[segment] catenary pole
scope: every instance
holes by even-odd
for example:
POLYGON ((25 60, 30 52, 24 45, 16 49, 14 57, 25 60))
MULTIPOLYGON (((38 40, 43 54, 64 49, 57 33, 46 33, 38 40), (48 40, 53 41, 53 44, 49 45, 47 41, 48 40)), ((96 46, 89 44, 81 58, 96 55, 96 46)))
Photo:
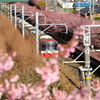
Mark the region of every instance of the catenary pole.
POLYGON ((17 20, 16 9, 16 5, 14 5, 14 20, 15 28, 17 28, 17 20))
POLYGON ((92 11, 91 7, 92 3, 91 0, 89 1, 90 5, 89 4, 90 12, 90 19, 92 19, 92 11))
POLYGON ((90 27, 88 27, 89 32, 87 32, 87 28, 85 27, 83 31, 84 33, 84 44, 85 48, 84 52, 85 56, 85 67, 87 70, 85 72, 85 83, 89 91, 90 91, 91 83, 90 70, 89 71, 90 67, 90 43, 91 45, 90 40, 90 27))
POLYGON ((38 56, 39 52, 39 26, 38 17, 38 15, 39 17, 38 12, 36 12, 36 51, 38 56))
POLYGON ((24 6, 22 6, 22 31, 23 39, 24 39, 25 32, 24 29, 24 25, 25 27, 24 22, 25 24, 24 15, 24 6))
POLYGON ((10 18, 12 24, 12 4, 10 4, 10 18))

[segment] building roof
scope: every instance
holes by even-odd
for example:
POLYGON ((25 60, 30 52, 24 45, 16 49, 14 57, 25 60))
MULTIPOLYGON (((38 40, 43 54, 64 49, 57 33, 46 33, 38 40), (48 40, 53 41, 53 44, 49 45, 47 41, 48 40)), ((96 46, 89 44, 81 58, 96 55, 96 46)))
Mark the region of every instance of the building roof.
MULTIPOLYGON (((90 7, 86 7, 78 11, 76 12, 82 14, 83 14, 83 15, 90 12, 90 7)), ((93 12, 92 8, 93 10, 93 4, 91 7, 91 12, 93 13, 100 13, 100 6, 98 5, 94 5, 94 12, 93 12)))
POLYGON ((83 15, 89 12, 89 7, 85 7, 87 8, 84 8, 77 12, 80 12, 80 14, 84 14, 83 15))
POLYGON ((73 7, 90 7, 88 6, 93 5, 93 3, 87 2, 75 2, 73 5, 73 7))

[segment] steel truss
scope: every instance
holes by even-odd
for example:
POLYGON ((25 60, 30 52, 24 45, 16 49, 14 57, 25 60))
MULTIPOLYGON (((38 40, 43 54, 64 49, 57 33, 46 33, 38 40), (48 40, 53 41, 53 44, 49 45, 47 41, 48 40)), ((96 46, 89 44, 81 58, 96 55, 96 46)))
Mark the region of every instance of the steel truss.
POLYGON ((83 32, 83 42, 85 47, 84 51, 85 61, 75 61, 84 53, 82 52, 74 61, 64 62, 62 63, 84 63, 85 65, 84 69, 83 67, 79 67, 79 72, 80 70, 83 79, 81 79, 82 81, 80 82, 84 82, 82 83, 86 84, 86 85, 90 91, 91 88, 91 74, 93 74, 96 70, 100 68, 100 64, 96 69, 95 68, 93 72, 92 69, 90 66, 90 61, 91 63, 90 58, 90 52, 100 51, 100 49, 94 49, 92 45, 92 49, 90 49, 91 43, 91 34, 90 29, 93 27, 100 27, 100 25, 84 25, 83 32))

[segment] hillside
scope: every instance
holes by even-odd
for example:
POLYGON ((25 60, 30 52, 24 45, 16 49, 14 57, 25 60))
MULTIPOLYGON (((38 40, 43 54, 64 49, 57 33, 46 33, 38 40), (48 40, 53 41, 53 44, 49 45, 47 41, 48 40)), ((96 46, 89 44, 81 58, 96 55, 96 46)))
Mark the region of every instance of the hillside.
MULTIPOLYGON (((41 61, 41 57, 40 56, 36 56, 35 46, 35 42, 34 37, 30 35, 30 34, 25 37, 25 39, 22 38, 22 35, 18 29, 15 29, 13 23, 11 23, 9 19, 6 17, 2 17, 4 16, 0 15, 0 20, 1 18, 0 23, 0 50, 3 50, 3 52, 6 52, 11 55, 13 51, 16 51, 17 52, 17 56, 14 58, 15 64, 14 68, 13 69, 9 74, 10 75, 17 73, 18 74, 21 76, 21 79, 24 83, 24 81, 26 82, 30 81, 31 78, 34 78, 35 78, 33 74, 34 72, 34 68, 38 66, 39 68, 39 66, 42 67, 44 65, 42 59, 41 61), (28 77, 30 76, 31 77, 30 80, 28 77), (38 64, 37 62, 38 60, 38 64), (23 77, 24 76, 26 77, 23 77)), ((34 81, 37 81, 35 80, 31 79, 34 81)))

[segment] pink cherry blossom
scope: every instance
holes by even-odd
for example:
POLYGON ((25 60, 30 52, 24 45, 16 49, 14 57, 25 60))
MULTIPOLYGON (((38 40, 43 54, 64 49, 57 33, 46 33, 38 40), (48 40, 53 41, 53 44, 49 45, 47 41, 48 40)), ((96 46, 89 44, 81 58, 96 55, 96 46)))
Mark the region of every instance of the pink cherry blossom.
POLYGON ((66 52, 63 56, 64 58, 68 58, 70 56, 70 52, 66 52))
POLYGON ((63 52, 65 50, 64 47, 63 48, 60 44, 58 45, 59 51, 63 52))
POLYGON ((7 90, 9 89, 10 84, 8 80, 6 78, 4 81, 4 89, 7 90))
POLYGON ((100 81, 98 80, 93 80, 91 83, 92 87, 91 88, 95 91, 96 91, 100 90, 100 81))
POLYGON ((64 91, 58 90, 54 88, 53 90, 53 94, 56 100, 58 99, 59 100, 68 100, 66 99, 67 97, 67 93, 64 91))
POLYGON ((58 70, 58 66, 53 66, 55 69, 55 71, 52 70, 51 67, 46 67, 41 69, 37 68, 36 67, 36 72, 40 74, 41 74, 43 80, 45 80, 45 84, 47 85, 51 85, 50 84, 57 81, 58 79, 59 81, 58 70), (53 77, 52 78, 52 76, 53 76, 53 77))
POLYGON ((76 40, 72 40, 74 41, 70 41, 69 43, 72 47, 76 47, 78 45, 78 41, 76 40))
POLYGON ((94 100, 100 100, 100 88, 98 92, 97 92, 95 97, 94 100))
POLYGON ((92 21, 92 25, 95 25, 95 21, 92 21))
POLYGON ((12 100, 17 99, 18 98, 21 91, 18 91, 15 86, 15 84, 11 84, 11 87, 9 91, 8 90, 9 98, 12 100))
POLYGON ((10 82, 15 82, 19 79, 19 75, 15 75, 17 76, 13 76, 10 80, 10 82))
POLYGON ((53 58, 51 58, 49 62, 52 64, 57 64, 57 59, 53 58))
POLYGON ((83 32, 81 31, 75 31, 74 34, 81 35, 83 35, 83 32))
POLYGON ((12 54, 13 58, 14 57, 18 54, 17 53, 15 50, 12 54))
POLYGON ((14 60, 13 62, 12 57, 5 53, 5 54, 2 52, 0 52, 0 74, 1 76, 4 72, 9 70, 12 69, 12 68, 14 64, 14 60))

